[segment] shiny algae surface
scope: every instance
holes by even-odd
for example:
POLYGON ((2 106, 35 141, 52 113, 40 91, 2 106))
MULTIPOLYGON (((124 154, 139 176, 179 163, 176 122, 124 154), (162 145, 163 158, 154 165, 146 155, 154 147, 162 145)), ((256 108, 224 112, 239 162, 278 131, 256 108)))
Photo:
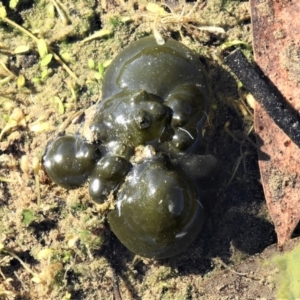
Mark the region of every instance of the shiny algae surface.
POLYGON ((196 154, 201 136, 201 131, 208 113, 211 95, 207 75, 197 56, 187 47, 169 38, 164 45, 158 45, 153 37, 148 37, 135 42, 120 53, 113 61, 106 71, 103 81, 103 96, 90 127, 96 138, 93 144, 87 144, 90 152, 78 158, 77 139, 85 143, 80 137, 61 137, 49 145, 44 159, 44 164, 51 179, 63 187, 72 188, 82 184, 89 178, 89 193, 94 202, 103 203, 112 191, 116 201, 116 209, 107 215, 112 230, 123 244, 131 251, 140 255, 159 259, 175 255, 186 249, 195 238, 200 230, 204 220, 204 209, 202 205, 202 182, 213 177, 218 164, 214 157, 196 154), (148 154, 137 162, 133 158, 139 147, 146 149, 148 154), (62 168, 57 161, 57 154, 61 155, 62 163, 67 162, 62 168), (60 149, 68 149, 65 155, 60 149))

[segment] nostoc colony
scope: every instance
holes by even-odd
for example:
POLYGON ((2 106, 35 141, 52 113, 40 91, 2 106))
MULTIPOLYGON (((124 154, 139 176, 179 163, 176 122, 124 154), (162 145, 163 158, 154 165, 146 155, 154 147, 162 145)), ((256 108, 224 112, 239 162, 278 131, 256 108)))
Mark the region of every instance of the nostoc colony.
POLYGON ((186 249, 196 237, 203 224, 205 212, 202 199, 205 188, 205 181, 212 178, 217 168, 217 161, 213 156, 197 154, 202 135, 202 131, 210 105, 211 91, 206 73, 198 57, 188 47, 170 38, 162 45, 158 45, 153 37, 146 37, 132 44, 116 56, 106 71, 103 80, 102 100, 97 106, 95 115, 89 127, 94 137, 92 144, 79 135, 59 137, 50 143, 43 158, 43 163, 49 177, 56 183, 65 188, 77 188, 89 180, 89 194, 96 203, 103 203, 112 192, 115 200, 115 210, 108 212, 108 219, 111 229, 121 242, 131 251, 142 256, 160 259, 175 255, 186 249))

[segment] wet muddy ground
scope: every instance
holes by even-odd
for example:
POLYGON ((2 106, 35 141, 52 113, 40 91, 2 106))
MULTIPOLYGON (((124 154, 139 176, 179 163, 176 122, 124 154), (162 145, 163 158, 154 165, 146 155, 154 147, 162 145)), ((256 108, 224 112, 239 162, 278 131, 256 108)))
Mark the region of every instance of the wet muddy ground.
POLYGON ((247 102, 248 96, 222 62, 221 50, 237 43, 251 60, 251 27, 248 1, 210 0, 200 2, 166 1, 167 7, 158 2, 150 9, 147 1, 44 1, 17 1, 14 9, 12 1, 2 1, 6 12, 6 18, 2 13, 0 27, 0 126, 1 130, 0 151, 0 295, 4 299, 121 299, 167 299, 250 299, 274 299, 275 289, 272 276, 261 266, 264 257, 259 255, 268 246, 276 242, 275 232, 266 207, 259 174, 252 108, 247 102), (133 41, 153 33, 153 29, 164 36, 177 39, 198 53, 209 74, 214 96, 203 143, 203 152, 214 154, 220 160, 220 174, 215 184, 213 198, 208 207, 208 215, 202 231, 188 250, 178 256, 158 261, 136 257, 120 244, 109 229, 105 216, 89 198, 87 185, 75 190, 66 190, 53 184, 42 169, 41 161, 48 142, 63 131, 70 132, 79 124, 82 112, 101 100, 101 81, 105 67, 116 54, 133 41), (17 28, 8 19, 31 32, 33 37, 17 28), (46 54, 44 45, 41 39, 49 46, 46 54))

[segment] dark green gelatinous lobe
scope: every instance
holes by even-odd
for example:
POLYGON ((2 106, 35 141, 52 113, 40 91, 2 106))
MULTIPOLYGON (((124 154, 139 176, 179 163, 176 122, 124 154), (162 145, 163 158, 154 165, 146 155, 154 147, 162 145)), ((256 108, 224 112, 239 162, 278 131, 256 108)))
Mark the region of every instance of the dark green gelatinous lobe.
POLYGON ((90 177, 89 192, 90 196, 95 202, 99 203, 103 203, 107 199, 109 195, 111 190, 114 189, 125 175, 129 169, 130 165, 128 161, 125 158, 117 156, 105 156, 98 162, 95 168, 90 177))
POLYGON ((65 188, 77 188, 85 182, 94 168, 98 154, 95 146, 84 141, 81 137, 75 136, 64 136, 56 139, 49 145, 43 158, 43 163, 49 177, 57 184, 65 188))
POLYGON ((98 173, 98 175, 104 179, 109 180, 119 180, 125 175, 127 167, 129 163, 124 158, 116 156, 104 156, 97 164, 96 170, 92 173, 98 173))
POLYGON ((127 142, 133 147, 155 140, 158 140, 164 130, 168 117, 168 108, 160 103, 156 98, 144 91, 138 91, 134 93, 129 93, 125 91, 117 95, 104 101, 103 101, 91 127, 101 141, 105 142, 113 140, 127 142))
POLYGON ((199 89, 206 98, 205 100, 209 101, 208 85, 205 70, 194 52, 182 44, 172 39, 168 39, 164 45, 158 45, 153 37, 148 37, 139 40, 123 50, 113 61, 111 65, 106 70, 103 82, 103 99, 108 98, 124 90, 144 90, 165 100, 171 92, 179 86, 187 83, 197 85, 199 89))
POLYGON ((204 124, 209 107, 211 92, 206 73, 199 59, 189 48, 174 40, 168 39, 164 45, 158 45, 153 37, 148 37, 135 42, 121 52, 106 70, 103 81, 103 99, 100 103, 91 128, 96 134, 97 138, 103 142, 114 140, 121 141, 134 147, 149 144, 162 151, 172 153, 184 152, 198 142, 203 124, 204 124))
POLYGON ((108 214, 108 219, 112 230, 121 242, 131 251, 142 256, 151 257, 158 259, 169 257, 177 254, 185 250, 196 237, 202 226, 204 219, 204 210, 199 201, 193 181, 181 170, 175 169, 164 157, 157 157, 145 161, 135 167, 131 170, 116 196, 116 209, 108 214))

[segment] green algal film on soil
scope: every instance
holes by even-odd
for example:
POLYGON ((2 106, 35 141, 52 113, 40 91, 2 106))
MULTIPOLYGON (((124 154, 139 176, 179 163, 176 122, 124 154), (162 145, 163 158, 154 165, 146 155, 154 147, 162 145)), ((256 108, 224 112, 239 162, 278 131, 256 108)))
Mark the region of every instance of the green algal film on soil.
POLYGON ((277 255, 271 259, 271 263, 277 267, 279 271, 275 279, 277 290, 276 299, 284 299, 291 300, 300 299, 300 267, 299 269, 300 261, 300 243, 299 245, 292 250, 293 251, 288 252, 283 255, 277 255))

